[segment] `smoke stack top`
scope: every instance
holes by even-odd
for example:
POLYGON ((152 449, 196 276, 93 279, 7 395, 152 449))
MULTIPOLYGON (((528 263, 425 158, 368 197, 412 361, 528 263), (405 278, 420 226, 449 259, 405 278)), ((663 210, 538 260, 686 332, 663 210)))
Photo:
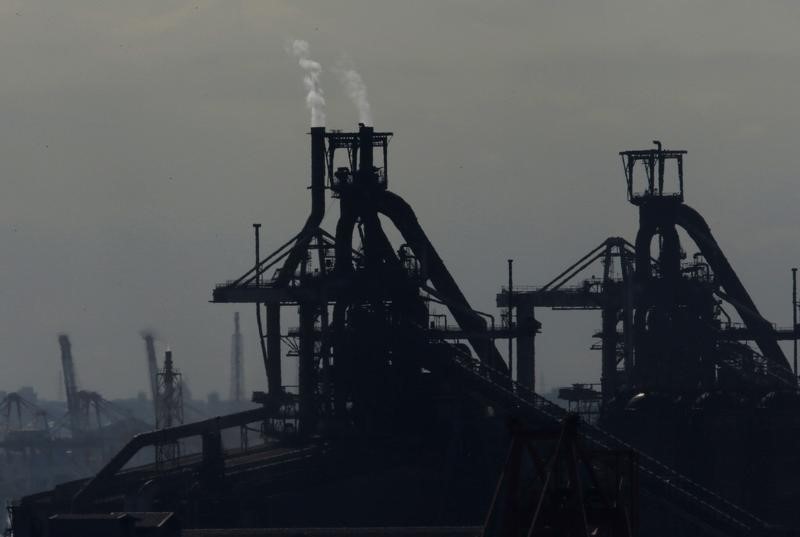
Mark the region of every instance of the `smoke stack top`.
POLYGON ((322 69, 320 64, 310 58, 310 47, 308 42, 303 40, 294 40, 289 48, 289 52, 298 59, 298 63, 305 72, 303 83, 306 90, 306 105, 311 113, 311 127, 320 127, 325 125, 326 118, 324 109, 325 105, 325 98, 320 83, 320 76, 322 69))

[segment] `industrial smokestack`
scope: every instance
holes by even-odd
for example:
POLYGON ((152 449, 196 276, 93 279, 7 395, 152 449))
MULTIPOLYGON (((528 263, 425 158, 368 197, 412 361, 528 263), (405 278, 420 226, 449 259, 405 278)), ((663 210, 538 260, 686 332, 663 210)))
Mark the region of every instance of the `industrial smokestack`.
POLYGON ((374 131, 373 127, 359 123, 359 164, 358 177, 362 185, 374 182, 373 159, 373 135, 374 131))
POLYGON ((317 227, 324 216, 325 206, 325 172, 326 168, 325 155, 325 127, 313 127, 310 129, 311 141, 311 184, 312 206, 312 215, 310 219, 314 221, 317 227))
POLYGON ((325 178, 326 174, 325 149, 325 127, 318 126, 311 128, 311 180, 312 202, 311 213, 307 219, 299 235, 299 239, 290 252, 288 257, 280 271, 276 281, 277 286, 285 285, 294 274, 301 258, 306 255, 305 247, 321 224, 325 211, 325 178))

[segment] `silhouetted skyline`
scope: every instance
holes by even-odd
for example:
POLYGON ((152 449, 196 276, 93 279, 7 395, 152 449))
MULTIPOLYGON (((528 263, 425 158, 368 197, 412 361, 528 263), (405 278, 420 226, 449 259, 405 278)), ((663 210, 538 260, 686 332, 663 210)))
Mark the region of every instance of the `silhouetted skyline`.
MULTIPOLYGON (((147 364, 139 330, 157 330, 161 357, 166 343, 195 393, 227 392, 232 312, 241 310, 248 392, 265 387, 251 310, 209 304, 213 284, 244 271, 252 264, 252 222, 262 222, 262 251, 270 251, 299 229, 308 212, 308 121, 301 71, 284 49, 287 39, 306 39, 323 70, 328 128, 353 129, 359 117, 331 68, 345 55, 351 57, 368 87, 375 127, 394 131, 391 186, 413 205, 424 228, 474 306, 495 313, 494 295, 505 281, 505 259, 515 258, 515 280, 521 284, 542 284, 608 236, 634 237, 637 214, 627 202, 618 151, 646 147, 656 138, 672 149, 686 149, 686 202, 701 211, 763 314, 781 325, 790 320, 790 270, 799 256, 793 241, 798 203, 792 157, 798 138, 794 93, 800 81, 800 37, 795 33, 800 7, 711 1, 686 12, 666 3, 621 1, 579 6, 511 1, 492 4, 452 1, 373 4, 346 0, 344 6, 369 5, 359 13, 323 2, 160 3, 149 1, 103 8, 82 0, 61 5, 38 1, 6 4, 0 17, 0 109, 4 122, 0 135, 0 241, 4 249, 0 298, 0 390, 32 385, 43 397, 55 397, 59 366, 58 332, 70 333, 80 383, 109 397, 131 396, 147 388, 147 364)), ((588 350, 600 321, 596 313, 562 314, 541 310, 536 366, 549 387, 598 378, 600 353, 588 350)))

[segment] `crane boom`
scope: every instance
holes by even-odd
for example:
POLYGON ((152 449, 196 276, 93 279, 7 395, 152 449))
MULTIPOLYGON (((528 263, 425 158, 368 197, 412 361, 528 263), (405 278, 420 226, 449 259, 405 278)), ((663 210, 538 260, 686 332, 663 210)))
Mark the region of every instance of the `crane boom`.
POLYGON ((155 347, 154 346, 154 337, 152 333, 147 332, 142 334, 142 336, 145 342, 147 357, 149 380, 151 395, 154 405, 156 414, 157 412, 158 390, 158 378, 157 380, 158 371, 155 347))
POLYGON ((77 433, 81 430, 79 416, 80 415, 79 402, 77 396, 77 385, 74 362, 72 356, 70 340, 68 334, 59 334, 58 339, 61 351, 61 357, 66 397, 67 407, 70 418, 70 425, 73 435, 77 433))

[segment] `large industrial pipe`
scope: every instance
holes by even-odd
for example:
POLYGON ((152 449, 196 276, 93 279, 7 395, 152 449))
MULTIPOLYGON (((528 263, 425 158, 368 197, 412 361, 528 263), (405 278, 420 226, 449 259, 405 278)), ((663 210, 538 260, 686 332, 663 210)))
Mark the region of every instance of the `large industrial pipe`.
POLYGON ((322 221, 325 211, 325 127, 312 127, 310 132, 311 138, 311 184, 310 188, 312 197, 311 212, 277 277, 277 285, 281 286, 287 284, 294 274, 300 261, 306 253, 308 244, 322 221))
POLYGON ((352 257, 353 249, 352 251, 353 234, 356 221, 356 215, 349 200, 342 198, 340 205, 340 217, 337 223, 335 234, 335 271, 339 274, 347 274, 351 272, 353 268, 352 257))
POLYGON ((736 308, 737 312, 752 333, 756 342, 762 353, 770 362, 772 366, 791 372, 791 367, 782 350, 777 343, 773 326, 759 312, 752 299, 712 235, 709 226, 697 211, 686 205, 680 205, 677 216, 677 222, 689 235, 697 245, 727 294, 736 300, 731 304, 736 308))
POLYGON ((298 309, 299 319, 298 385, 299 391, 300 430, 303 435, 309 435, 316 429, 317 414, 315 402, 316 371, 315 364, 315 353, 314 323, 317 312, 316 305, 301 303, 298 309))
MULTIPOLYGON (((461 328, 468 333, 486 333, 486 322, 473 310, 419 224, 411 207, 399 196, 387 191, 381 196, 378 209, 383 214, 390 218, 414 252, 417 258, 426 262, 430 279, 436 288, 450 305, 449 310, 461 328)), ((484 364, 509 375, 508 367, 492 342, 487 337, 469 337, 469 342, 484 364)))
POLYGON ((388 263, 392 266, 396 266, 397 258, 391 245, 381 227, 377 213, 371 211, 362 216, 365 240, 364 249, 365 261, 370 268, 376 268, 384 263, 388 263))
POLYGON ((373 157, 373 137, 374 131, 373 127, 366 126, 363 124, 359 124, 359 161, 358 180, 361 185, 366 185, 371 183, 374 179, 373 168, 374 164, 373 157))
POLYGON ((324 215, 325 208, 324 204, 325 190, 325 127, 312 127, 310 132, 311 140, 311 178, 312 210, 309 220, 316 222, 315 227, 319 225, 324 215))
POLYGON ((601 371, 601 390, 603 401, 607 402, 613 397, 617 384, 617 374, 616 370, 617 352, 617 345, 618 337, 616 329, 617 321, 617 310, 614 308, 604 307, 601 311, 602 326, 601 371))
POLYGON ((532 301, 523 301, 517 304, 516 310, 517 314, 517 340, 516 359, 517 382, 522 385, 534 390, 536 382, 535 359, 535 336, 539 325, 535 317, 535 309, 532 301))
MULTIPOLYGON (((659 353, 664 353, 671 341, 653 342, 652 333, 669 334, 669 329, 663 326, 673 315, 675 297, 669 294, 665 295, 661 294, 654 295, 648 292, 641 293, 636 305, 634 317, 634 352, 636 360, 633 383, 643 382, 650 383, 665 380, 658 374, 659 353), (648 320, 648 312, 652 306, 657 306, 662 313, 661 323, 654 325, 655 319, 648 320), (646 331, 651 332, 650 337, 643 337, 646 331)), ((659 269, 662 277, 673 287, 680 277, 680 247, 679 238, 674 226, 674 211, 647 211, 643 208, 640 212, 640 226, 635 243, 636 266, 635 271, 635 283, 642 289, 647 289, 652 278, 651 247, 654 237, 660 236, 661 244, 659 255, 659 269)))
POLYGON ((334 364, 333 370, 334 382, 334 410, 337 417, 344 417, 347 411, 346 405, 352 379, 351 372, 351 356, 348 339, 345 332, 347 305, 344 301, 340 300, 334 305, 332 317, 334 364))
POLYGON ((165 443, 174 442, 187 437, 201 435, 208 432, 240 426, 255 422, 263 421, 267 416, 263 407, 221 416, 188 424, 182 424, 166 429, 155 430, 137 434, 90 479, 86 481, 72 498, 72 511, 77 513, 89 508, 96 492, 100 491, 123 466, 144 447, 165 443))
POLYGON ((266 364, 268 387, 268 393, 274 397, 283 392, 282 384, 281 343, 281 327, 280 304, 267 304, 266 309, 266 364))
POLYGON ((406 314, 424 326, 428 314, 428 310, 424 302, 420 298, 415 284, 406 280, 407 276, 393 247, 382 227, 377 213, 373 212, 363 217, 365 230, 366 242, 365 252, 367 256, 367 261, 382 265, 381 269, 394 281, 398 282, 399 286, 388 289, 392 294, 392 299, 395 304, 401 304, 407 309, 406 314))
MULTIPOLYGON (((345 332, 348 303, 344 298, 338 298, 334 306, 332 318, 334 365, 333 371, 335 388, 334 393, 334 409, 337 416, 343 416, 346 412, 346 405, 351 379, 350 370, 351 366, 349 342, 345 332)), ((335 235, 335 262, 334 271, 341 277, 350 275, 353 270, 352 246, 354 229, 356 222, 356 216, 353 204, 347 196, 342 196, 340 200, 340 216, 336 226, 335 235)))

